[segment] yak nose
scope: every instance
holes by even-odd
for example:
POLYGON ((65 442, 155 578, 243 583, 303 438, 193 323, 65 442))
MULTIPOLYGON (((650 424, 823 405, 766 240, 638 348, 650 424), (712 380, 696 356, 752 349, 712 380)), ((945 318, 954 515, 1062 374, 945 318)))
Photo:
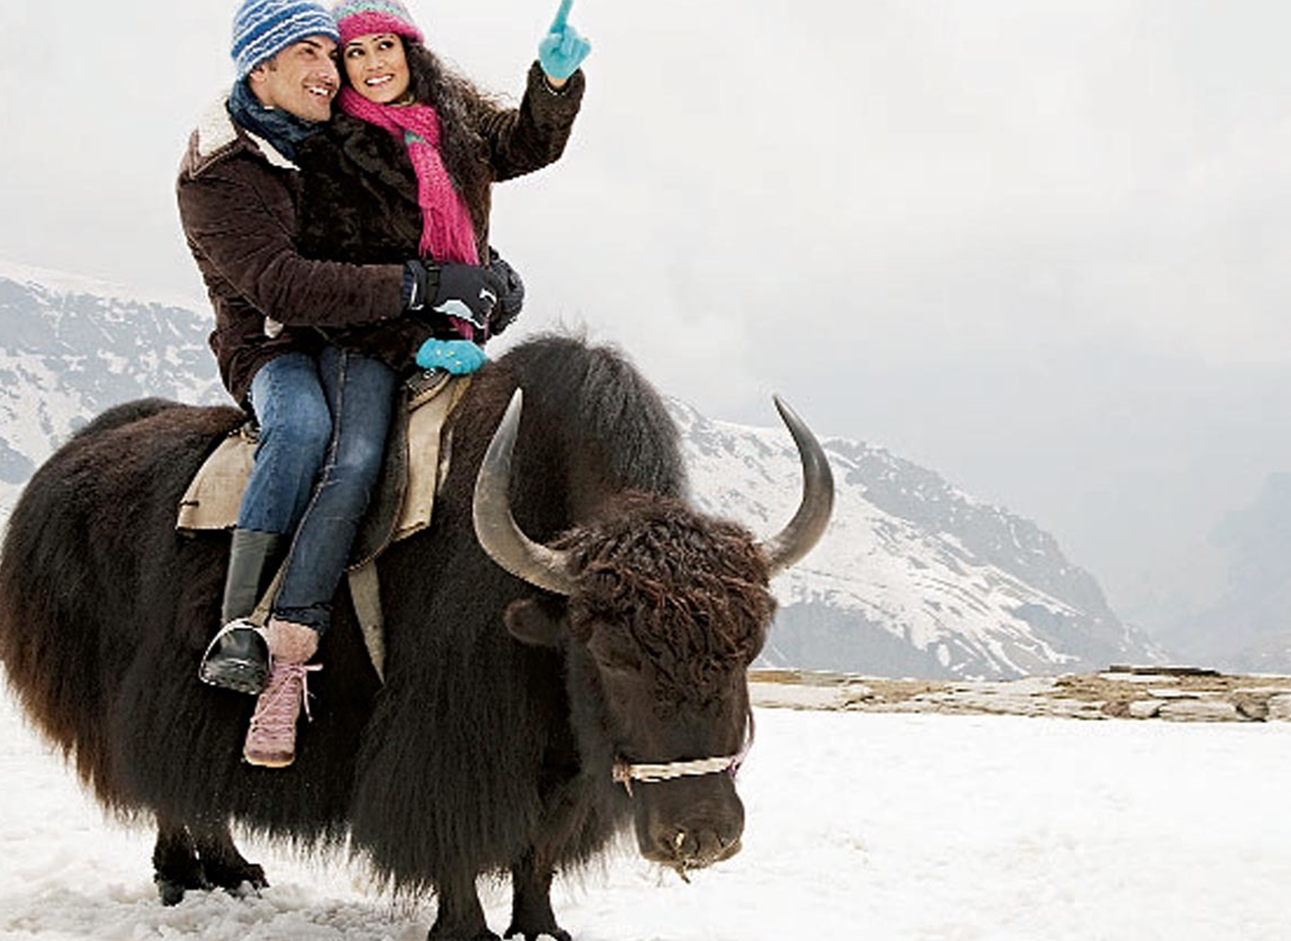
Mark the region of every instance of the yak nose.
POLYGON ((656 839, 656 861, 684 870, 703 868, 734 856, 741 848, 742 827, 735 825, 722 825, 672 829, 668 832, 659 834, 656 839))

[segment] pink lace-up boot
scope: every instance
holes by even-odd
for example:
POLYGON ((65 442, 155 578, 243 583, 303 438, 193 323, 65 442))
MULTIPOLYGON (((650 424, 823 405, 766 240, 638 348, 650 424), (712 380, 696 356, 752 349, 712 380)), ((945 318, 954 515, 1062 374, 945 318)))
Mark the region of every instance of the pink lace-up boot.
POLYGON ((244 746, 244 759, 252 765, 275 768, 289 766, 294 760, 296 724, 302 706, 309 715, 307 674, 322 668, 318 665, 305 666, 306 662, 317 650, 319 634, 311 628, 272 617, 265 630, 271 655, 271 670, 267 684, 259 695, 244 746))

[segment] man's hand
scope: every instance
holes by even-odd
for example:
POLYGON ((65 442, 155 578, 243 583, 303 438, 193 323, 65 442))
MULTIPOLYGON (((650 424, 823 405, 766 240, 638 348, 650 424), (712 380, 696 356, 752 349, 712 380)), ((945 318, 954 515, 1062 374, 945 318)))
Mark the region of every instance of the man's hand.
POLYGON ((556 87, 563 84, 579 67, 591 50, 591 44, 578 33, 576 29, 568 24, 568 16, 574 0, 562 0, 557 14, 547 34, 540 43, 538 56, 543 71, 556 87))
POLYGON ((487 334, 489 320, 507 288, 505 280, 489 268, 466 264, 448 264, 438 266, 439 284, 431 305, 434 310, 456 320, 468 323, 483 335, 487 334))
POLYGON ((523 307, 525 288, 519 273, 491 248, 490 250, 491 260, 488 267, 506 281, 507 286, 489 322, 490 336, 498 335, 506 329, 519 315, 523 307))
POLYGON ((490 317, 508 289, 506 279, 488 268, 475 265, 454 263, 440 265, 411 261, 405 264, 405 306, 410 311, 418 311, 427 307, 447 316, 457 324, 466 327, 462 335, 478 333, 481 339, 487 335, 490 317))

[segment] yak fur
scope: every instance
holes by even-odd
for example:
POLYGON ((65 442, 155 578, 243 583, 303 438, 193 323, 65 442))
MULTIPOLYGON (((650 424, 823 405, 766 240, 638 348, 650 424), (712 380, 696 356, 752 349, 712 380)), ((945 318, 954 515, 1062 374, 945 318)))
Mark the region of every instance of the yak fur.
MULTIPOLYGON (((240 410, 145 400, 113 408, 79 431, 34 474, 10 519, 0 560, 0 652, 11 686, 40 730, 64 750, 98 799, 111 810, 217 829, 229 822, 303 846, 352 844, 394 889, 415 893, 529 863, 547 872, 586 863, 630 820, 630 797, 610 777, 613 748, 588 653, 521 643, 505 627, 507 607, 525 598, 577 634, 593 619, 620 621, 631 649, 654 662, 660 716, 687 700, 730 697, 718 674, 742 669, 760 650, 773 611, 765 564, 749 532, 689 511, 676 429, 658 396, 620 354, 554 335, 525 343, 480 371, 451 419, 450 466, 429 530, 391 546, 378 563, 386 619, 387 675, 383 686, 369 662, 343 587, 310 684, 312 721, 301 720, 296 763, 280 771, 250 767, 239 758, 254 699, 197 682, 198 661, 216 628, 229 544, 227 534, 181 535, 175 527, 177 505, 191 477, 222 437, 245 419, 240 410), (491 435, 517 385, 526 392, 511 487, 511 505, 521 529, 538 541, 566 546, 580 562, 590 589, 582 600, 549 595, 507 574, 484 554, 474 536, 470 514, 474 478, 491 435), (711 564, 705 588, 689 596, 674 582, 711 564), (641 590, 658 610, 654 628, 642 627, 641 590)), ((744 699, 716 712, 737 715, 743 736, 744 699)))

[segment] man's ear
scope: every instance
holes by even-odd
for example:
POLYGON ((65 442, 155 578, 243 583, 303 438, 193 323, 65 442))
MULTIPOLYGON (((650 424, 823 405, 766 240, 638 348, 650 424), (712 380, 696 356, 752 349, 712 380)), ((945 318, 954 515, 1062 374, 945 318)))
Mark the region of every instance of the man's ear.
POLYGON ((247 75, 248 80, 258 83, 262 83, 266 81, 270 71, 276 71, 276 63, 277 55, 260 63, 253 68, 247 75))
POLYGON ((508 630, 519 642, 535 646, 562 648, 568 636, 564 621, 564 604, 555 605, 545 599, 528 598, 514 601, 507 608, 503 618, 508 630))

